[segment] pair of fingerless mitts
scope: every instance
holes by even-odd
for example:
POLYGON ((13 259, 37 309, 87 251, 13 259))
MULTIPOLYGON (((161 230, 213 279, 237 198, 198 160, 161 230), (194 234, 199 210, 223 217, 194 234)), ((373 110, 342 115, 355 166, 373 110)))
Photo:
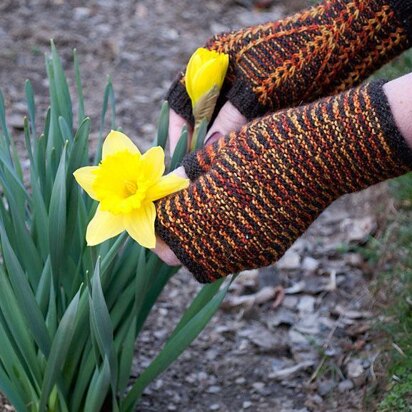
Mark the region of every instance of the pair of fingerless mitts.
MULTIPOLYGON (((382 87, 384 82, 378 81, 338 94, 361 81, 377 68, 410 46, 412 35, 412 1, 358 1, 337 0, 323 3, 283 20, 216 36, 207 43, 208 48, 230 54, 230 64, 221 97, 228 99, 248 120, 270 113, 249 123, 238 132, 234 132, 184 159, 183 165, 192 183, 188 188, 157 203, 156 231, 200 282, 212 281, 229 273, 267 265, 277 260, 306 229, 325 207, 342 194, 357 191, 386 179, 403 174, 412 169, 412 153, 397 129, 382 87), (307 105, 280 111, 327 95, 331 96, 307 105)), ((191 105, 185 90, 183 75, 173 84, 167 100, 175 111, 191 122, 191 105)))

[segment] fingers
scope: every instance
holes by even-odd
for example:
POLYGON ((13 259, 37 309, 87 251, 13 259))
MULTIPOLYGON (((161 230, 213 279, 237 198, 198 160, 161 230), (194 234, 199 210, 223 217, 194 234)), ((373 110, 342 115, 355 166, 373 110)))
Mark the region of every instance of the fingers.
POLYGON ((181 265, 181 263, 174 253, 161 238, 157 236, 156 239, 156 245, 154 249, 151 249, 161 260, 170 266, 176 266, 181 265))
MULTIPOLYGON (((154 249, 151 249, 162 261, 171 266, 176 266, 181 265, 181 263, 172 250, 168 246, 160 237, 156 236, 156 245, 154 249)), ((183 178, 188 178, 185 171, 184 167, 181 166, 170 173, 172 173, 177 175, 183 178)))
POLYGON ((233 104, 228 101, 223 106, 207 134, 205 140, 205 144, 210 144, 216 141, 221 137, 228 134, 232 131, 238 131, 243 125, 247 123, 247 120, 245 116, 243 116, 233 104))
MULTIPOLYGON (((247 121, 246 117, 244 116, 228 101, 224 105, 218 114, 214 122, 208 132, 205 139, 205 144, 210 144, 216 141, 221 137, 228 134, 232 131, 238 131, 247 121)), ((170 154, 172 155, 179 140, 183 126, 186 125, 190 132, 190 127, 186 120, 172 109, 170 109, 169 118, 169 130, 170 154)))
POLYGON ((169 149, 172 156, 180 137, 183 126, 186 125, 190 131, 190 128, 187 122, 183 117, 179 115, 172 109, 170 109, 169 116, 169 130, 168 128, 170 147, 169 149))
MULTIPOLYGON (((228 134, 232 131, 238 131, 243 125, 247 123, 246 119, 230 102, 226 102, 218 114, 205 139, 207 145, 217 141, 221 137, 228 134)), ((184 125, 189 127, 187 121, 172 109, 170 109, 169 120, 169 130, 170 152, 172 155, 180 137, 181 131, 184 125)), ((181 265, 181 263, 174 253, 169 247, 160 237, 156 237, 156 246, 152 250, 162 261, 171 266, 176 266, 181 265)), ((172 172, 182 177, 187 178, 185 170, 182 166, 172 172)))

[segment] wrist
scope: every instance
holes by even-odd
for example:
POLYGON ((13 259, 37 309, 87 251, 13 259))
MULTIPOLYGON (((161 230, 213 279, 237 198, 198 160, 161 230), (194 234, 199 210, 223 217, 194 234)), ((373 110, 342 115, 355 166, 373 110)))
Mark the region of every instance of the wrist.
POLYGON ((410 148, 412 148, 412 73, 408 74, 385 84, 383 88, 388 100, 391 111, 395 121, 396 125, 410 148))

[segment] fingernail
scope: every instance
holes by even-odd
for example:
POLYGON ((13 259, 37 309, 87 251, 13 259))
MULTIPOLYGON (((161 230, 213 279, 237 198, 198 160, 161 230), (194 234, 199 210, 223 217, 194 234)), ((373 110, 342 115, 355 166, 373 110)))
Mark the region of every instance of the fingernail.
POLYGON ((213 133, 212 134, 209 138, 208 137, 205 144, 207 144, 208 145, 213 143, 223 136, 220 132, 217 131, 213 133))

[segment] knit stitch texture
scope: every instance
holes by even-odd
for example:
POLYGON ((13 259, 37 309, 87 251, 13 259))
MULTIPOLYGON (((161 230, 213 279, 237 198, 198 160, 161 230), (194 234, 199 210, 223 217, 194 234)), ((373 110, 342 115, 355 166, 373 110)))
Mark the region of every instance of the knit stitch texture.
MULTIPOLYGON (((230 60, 228 72, 222 93, 221 104, 227 97, 247 119, 252 119, 262 114, 312 101, 320 97, 338 93, 358 84, 376 69, 409 47, 412 36, 412 0, 335 0, 327 1, 282 20, 217 35, 207 42, 206 48, 229 54, 230 60)), ((169 91, 167 99, 174 110, 188 120, 192 122, 191 104, 185 89, 185 80, 182 72, 169 91)))
POLYGON ((331 202, 344 194, 357 191, 384 180, 401 175, 412 169, 412 153, 395 125, 383 87, 383 82, 379 81, 304 106, 275 113, 257 120, 206 148, 188 156, 183 163, 187 172, 194 181, 189 188, 158 202, 157 209, 156 231, 200 282, 209 282, 225 275, 247 269, 265 266, 279 259, 290 246, 331 202))

